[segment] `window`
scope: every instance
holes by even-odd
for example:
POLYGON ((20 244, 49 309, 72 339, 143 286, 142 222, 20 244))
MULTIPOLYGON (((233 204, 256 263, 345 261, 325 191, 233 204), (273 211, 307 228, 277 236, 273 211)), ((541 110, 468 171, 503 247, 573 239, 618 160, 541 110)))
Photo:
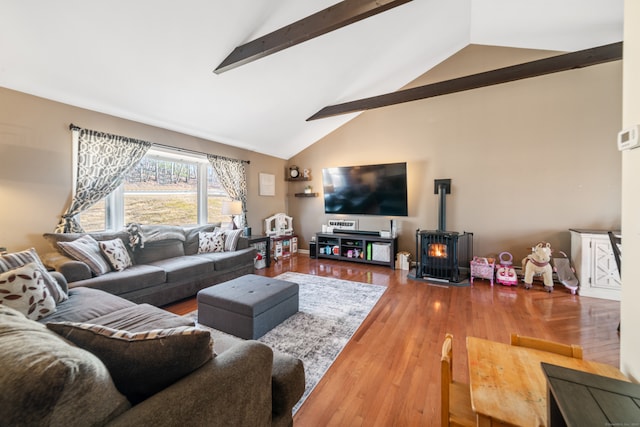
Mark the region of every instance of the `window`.
POLYGON ((120 187, 108 197, 80 215, 79 222, 86 231, 99 231, 107 229, 120 229, 129 223, 178 225, 182 226, 229 221, 229 217, 221 215, 221 202, 230 198, 220 185, 212 167, 204 156, 187 155, 178 151, 164 150, 152 148, 129 173, 120 187))

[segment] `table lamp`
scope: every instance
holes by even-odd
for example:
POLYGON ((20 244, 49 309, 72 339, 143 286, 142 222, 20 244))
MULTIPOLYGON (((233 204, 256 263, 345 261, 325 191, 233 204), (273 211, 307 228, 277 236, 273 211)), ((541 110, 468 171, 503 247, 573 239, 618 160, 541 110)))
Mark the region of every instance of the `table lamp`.
POLYGON ((222 215, 227 215, 231 216, 232 228, 233 230, 238 228, 235 222, 235 216, 242 214, 242 202, 238 200, 231 201, 224 201, 222 205, 222 215))

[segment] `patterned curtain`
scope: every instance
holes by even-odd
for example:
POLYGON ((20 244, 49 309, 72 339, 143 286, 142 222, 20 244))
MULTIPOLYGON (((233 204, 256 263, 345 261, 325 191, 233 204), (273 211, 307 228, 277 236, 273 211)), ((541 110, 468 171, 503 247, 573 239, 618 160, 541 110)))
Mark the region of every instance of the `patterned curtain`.
POLYGON ((241 228, 247 224, 246 213, 247 193, 246 170, 245 164, 249 162, 210 154, 207 157, 217 175, 219 182, 228 194, 234 200, 240 200, 242 204, 241 228))
POLYGON ((139 162, 151 146, 151 142, 147 142, 91 130, 74 128, 74 133, 79 130, 78 145, 77 175, 75 179, 75 193, 70 205, 62 216, 55 232, 60 233, 80 232, 84 231, 75 217, 89 208, 115 190, 121 183, 127 172, 139 162))

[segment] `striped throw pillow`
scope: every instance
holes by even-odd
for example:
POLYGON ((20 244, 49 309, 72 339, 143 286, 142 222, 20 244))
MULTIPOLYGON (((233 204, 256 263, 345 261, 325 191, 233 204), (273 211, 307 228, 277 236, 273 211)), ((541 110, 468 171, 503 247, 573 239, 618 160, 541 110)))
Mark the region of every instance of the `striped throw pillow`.
POLYGON ((88 234, 70 242, 57 241, 57 245, 68 255, 74 259, 83 262, 88 265, 91 271, 97 276, 104 274, 112 270, 106 260, 102 255, 97 241, 88 234))

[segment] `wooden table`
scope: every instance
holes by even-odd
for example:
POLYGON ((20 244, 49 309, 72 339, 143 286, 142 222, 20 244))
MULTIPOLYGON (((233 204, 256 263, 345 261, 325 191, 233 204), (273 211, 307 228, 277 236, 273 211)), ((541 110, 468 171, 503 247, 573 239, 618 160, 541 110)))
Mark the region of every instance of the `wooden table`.
POLYGON ((467 346, 472 407, 477 415, 477 426, 505 425, 524 426, 547 426, 547 387, 546 378, 541 367, 541 361, 556 365, 627 381, 627 377, 616 367, 596 362, 572 358, 548 352, 467 336, 467 346))

